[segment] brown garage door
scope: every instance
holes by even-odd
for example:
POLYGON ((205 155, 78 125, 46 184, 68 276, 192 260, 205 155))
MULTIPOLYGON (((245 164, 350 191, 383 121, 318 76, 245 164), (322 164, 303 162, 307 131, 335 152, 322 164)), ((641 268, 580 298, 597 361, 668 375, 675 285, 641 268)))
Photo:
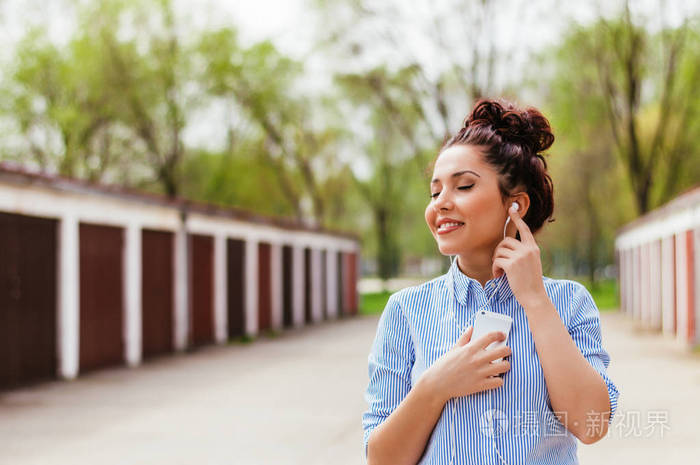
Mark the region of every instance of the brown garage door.
POLYGON ((228 332, 229 338, 239 337, 245 334, 245 242, 242 240, 232 239, 228 239, 227 244, 227 249, 228 311, 228 332))
POLYGON ((304 248, 304 299, 305 317, 305 321, 307 324, 312 322, 312 312, 311 297, 312 281, 311 264, 311 248, 304 248))
POLYGON ((199 346, 213 342, 214 327, 213 306, 213 238, 209 236, 190 234, 190 241, 190 311, 190 342, 192 346, 199 346))
POLYGON ((144 358, 173 351, 173 249, 174 237, 173 233, 164 231, 142 230, 142 330, 143 352, 144 358))
POLYGON ((345 292, 344 261, 344 254, 341 252, 337 252, 337 297, 338 316, 341 317, 345 314, 345 301, 344 296, 345 292))
POLYGON ((292 280, 293 270, 293 255, 291 246, 285 245, 282 249, 283 260, 282 267, 283 308, 283 324, 285 328, 291 327, 293 324, 293 303, 292 288, 293 284, 292 280))
POLYGON ((258 258, 259 262, 258 275, 258 289, 259 293, 258 297, 259 301, 258 314, 258 327, 260 332, 271 328, 271 264, 271 247, 269 243, 262 242, 258 244, 258 258))
POLYGON ((56 220, 4 213, 0 213, 0 390, 56 377, 56 220))
POLYGON ((114 227, 81 223, 79 228, 80 244, 80 371, 84 372, 101 367, 123 363, 124 358, 123 341, 123 277, 122 273, 123 237, 123 229, 114 227))

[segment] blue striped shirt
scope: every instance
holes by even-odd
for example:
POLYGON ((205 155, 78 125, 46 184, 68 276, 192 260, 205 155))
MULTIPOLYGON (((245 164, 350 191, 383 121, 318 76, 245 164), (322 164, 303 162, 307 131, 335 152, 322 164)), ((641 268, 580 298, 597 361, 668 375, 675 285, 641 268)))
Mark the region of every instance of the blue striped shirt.
MULTIPOLYGON (((364 396, 369 408, 362 415, 364 453, 366 458, 369 434, 394 411, 424 371, 457 342, 462 330, 469 326, 475 313, 482 308, 510 316, 514 320, 506 343, 512 350, 510 357, 511 368, 503 375, 504 383, 502 387, 450 399, 444 407, 425 448, 420 464, 577 464, 577 438, 562 425, 553 412, 543 372, 524 310, 515 298, 504 274, 487 282, 484 289, 478 281, 462 273, 455 260, 447 273, 421 285, 407 288, 391 295, 381 316, 368 359, 369 382, 364 396)), ((588 290, 577 281, 553 279, 543 276, 545 289, 578 349, 605 381, 610 399, 611 424, 620 392, 605 372, 611 360, 602 345, 599 312, 588 290)), ((602 428, 600 417, 593 415, 588 427, 602 428)))

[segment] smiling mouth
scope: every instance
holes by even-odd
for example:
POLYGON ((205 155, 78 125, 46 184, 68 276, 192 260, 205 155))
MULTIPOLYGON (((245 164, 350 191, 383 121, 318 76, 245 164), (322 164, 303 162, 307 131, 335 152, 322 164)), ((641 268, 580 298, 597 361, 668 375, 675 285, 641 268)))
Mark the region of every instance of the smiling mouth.
POLYGON ((439 234, 445 234, 453 231, 459 228, 464 225, 464 223, 456 222, 452 222, 448 223, 444 223, 439 226, 438 225, 437 232, 439 234))

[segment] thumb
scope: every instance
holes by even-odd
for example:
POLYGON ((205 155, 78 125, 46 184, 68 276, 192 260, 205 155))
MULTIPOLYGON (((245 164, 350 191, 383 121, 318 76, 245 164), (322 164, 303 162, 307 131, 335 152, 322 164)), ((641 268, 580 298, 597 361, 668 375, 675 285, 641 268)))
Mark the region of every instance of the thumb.
POLYGON ((466 345, 471 339, 471 338, 473 331, 473 326, 471 326, 467 328, 467 329, 460 337, 456 344, 455 343, 455 347, 460 347, 466 345))

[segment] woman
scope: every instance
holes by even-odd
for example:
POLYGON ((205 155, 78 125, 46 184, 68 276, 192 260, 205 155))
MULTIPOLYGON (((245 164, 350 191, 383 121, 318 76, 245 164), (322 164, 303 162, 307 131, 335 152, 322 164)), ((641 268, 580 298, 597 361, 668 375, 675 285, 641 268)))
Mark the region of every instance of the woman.
POLYGON ((606 372, 610 359, 602 344, 598 310, 588 290, 578 282, 542 277, 540 250, 533 236, 553 213, 553 187, 542 152, 555 141, 547 119, 536 108, 520 109, 506 101, 482 100, 476 104, 460 131, 445 143, 435 160, 425 220, 442 254, 456 257, 446 274, 421 285, 404 289, 391 296, 379 322, 369 358, 369 384, 364 396, 369 406, 363 417, 365 455, 371 465, 390 464, 577 464, 577 439, 588 445, 604 437, 615 411, 619 394, 606 372), (508 336, 496 331, 472 341, 471 320, 479 309, 505 314, 514 319, 508 336), (486 349, 491 343, 506 339, 506 347, 486 349))

